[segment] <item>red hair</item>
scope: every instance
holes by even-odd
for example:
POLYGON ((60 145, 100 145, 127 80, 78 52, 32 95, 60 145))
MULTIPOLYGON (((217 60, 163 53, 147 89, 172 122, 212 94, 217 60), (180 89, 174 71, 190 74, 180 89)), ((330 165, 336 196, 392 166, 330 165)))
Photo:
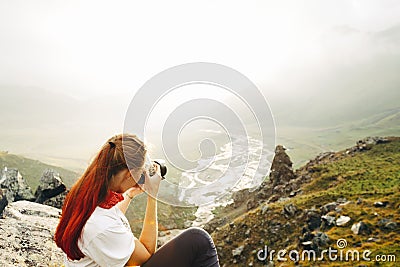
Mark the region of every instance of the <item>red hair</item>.
POLYGON ((55 242, 67 255, 69 259, 78 260, 84 257, 84 255, 78 246, 78 240, 81 236, 82 230, 87 221, 97 206, 104 201, 108 193, 110 181, 112 176, 122 170, 134 166, 139 167, 143 166, 145 157, 146 150, 143 143, 136 135, 128 134, 120 134, 108 140, 96 156, 84 173, 73 186, 65 199, 60 220, 55 233, 55 242))

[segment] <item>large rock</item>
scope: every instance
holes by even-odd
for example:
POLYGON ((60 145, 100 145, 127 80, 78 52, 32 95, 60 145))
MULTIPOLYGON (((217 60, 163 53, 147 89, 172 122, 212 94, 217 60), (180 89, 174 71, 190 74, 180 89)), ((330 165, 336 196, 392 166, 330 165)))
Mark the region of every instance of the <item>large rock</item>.
POLYGON ((3 189, 0 188, 0 218, 2 218, 2 215, 3 211, 8 204, 8 201, 6 197, 3 193, 3 189))
POLYGON ((286 153, 285 151, 286 149, 281 145, 277 145, 275 150, 275 154, 271 167, 271 171, 269 176, 273 186, 285 184, 289 182, 290 180, 295 178, 295 175, 293 171, 292 166, 293 165, 289 157, 286 153))
POLYGON ((367 234, 371 234, 371 230, 370 226, 362 221, 359 222, 352 225, 351 230, 354 234, 359 235, 367 234))
POLYGON ((0 242, 0 266, 8 267, 15 266, 61 266, 63 262, 64 256, 63 252, 58 248, 53 240, 54 232, 59 220, 60 210, 52 207, 31 202, 25 201, 18 201, 9 204, 4 211, 4 218, 0 220, 0 231, 1 235, 0 242))
POLYGON ((31 189, 28 185, 26 181, 21 174, 16 168, 9 168, 5 167, 1 172, 0 181, 0 188, 6 189, 5 195, 9 203, 14 201, 21 200, 33 200, 34 196, 31 189))
POLYGON ((60 177, 59 173, 50 169, 46 169, 43 173, 42 177, 40 178, 40 182, 35 194, 36 199, 35 202, 51 206, 58 208, 62 208, 63 203, 65 199, 66 193, 66 187, 60 177))
POLYGON ((352 219, 348 216, 341 216, 337 219, 336 220, 336 225, 339 226, 344 226, 352 219))

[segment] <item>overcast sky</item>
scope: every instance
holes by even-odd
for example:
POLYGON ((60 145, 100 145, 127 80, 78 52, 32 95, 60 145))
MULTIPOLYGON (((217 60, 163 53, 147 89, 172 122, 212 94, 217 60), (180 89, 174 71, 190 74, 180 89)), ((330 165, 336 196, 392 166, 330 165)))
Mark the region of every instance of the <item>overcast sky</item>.
MULTIPOLYGON (((121 130, 124 112, 137 89, 154 75, 170 67, 180 64, 199 61, 220 63, 238 70, 257 84, 267 97, 273 98, 280 94, 298 94, 296 86, 282 86, 280 91, 273 90, 268 85, 285 84, 285 74, 292 69, 303 69, 295 75, 302 78, 312 76, 309 71, 339 65, 363 64, 374 56, 398 54, 399 50, 398 28, 400 24, 400 1, 394 0, 277 1, 116 1, 38 1, 0 0, 0 88, 2 96, 13 95, 10 91, 25 88, 22 92, 34 95, 43 90, 58 97, 70 97, 82 105, 93 107, 90 111, 81 108, 82 113, 91 112, 100 116, 83 115, 87 125, 84 141, 89 142, 87 151, 69 145, 64 151, 67 158, 87 158, 106 137, 121 130), (376 38, 384 38, 389 34, 389 41, 381 42, 376 38), (394 37, 390 37, 391 29, 397 29, 394 37)), ((12 137, 22 131, 41 131, 32 127, 25 129, 10 125, 11 129, 2 129, 3 139, 0 147, 16 153, 56 155, 55 151, 37 145, 38 137, 18 145, 12 137)), ((69 126, 55 125, 58 131, 49 127, 47 133, 41 132, 45 139, 58 140, 54 135, 71 131, 69 126)), ((7 121, 7 112, 2 107, 2 122, 7 121)), ((25 117, 35 112, 22 109, 25 117)), ((56 104, 52 111, 42 110, 45 115, 56 111, 56 104)), ((21 97, 16 92, 15 99, 21 97)))

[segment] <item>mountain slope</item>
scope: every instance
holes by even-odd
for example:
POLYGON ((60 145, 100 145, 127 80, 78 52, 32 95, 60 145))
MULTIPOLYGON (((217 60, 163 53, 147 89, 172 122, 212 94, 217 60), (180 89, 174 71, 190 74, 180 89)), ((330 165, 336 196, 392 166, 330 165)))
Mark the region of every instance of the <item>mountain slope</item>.
MULTIPOLYGON (((324 249, 338 249, 336 241, 344 238, 347 242, 347 249, 354 249, 360 252, 370 249, 372 260, 377 255, 395 255, 399 261, 400 253, 400 138, 389 138, 390 142, 376 145, 368 145, 360 151, 353 148, 334 153, 327 157, 312 161, 295 172, 298 177, 307 175, 311 176, 310 182, 302 185, 300 194, 292 198, 283 198, 279 201, 272 203, 264 203, 254 209, 235 218, 229 223, 216 229, 212 234, 216 244, 222 265, 231 266, 264 266, 269 262, 257 260, 257 253, 266 246, 277 251, 281 249, 291 250, 295 249, 299 251, 310 250, 316 251, 317 255, 324 249), (362 230, 357 234, 351 230, 361 222, 362 230), (340 224, 347 220, 347 216, 350 221, 340 224)), ((376 262, 368 261, 357 262, 329 261, 326 256, 324 261, 300 261, 301 266, 353 266, 358 265, 375 266, 376 262)), ((275 261, 276 266, 295 266, 294 262, 290 260, 286 253, 286 262, 275 261)), ((396 266, 395 262, 386 262, 384 266, 396 266)))
POLYGON ((67 186, 67 187, 71 187, 76 180, 78 178, 79 174, 69 170, 56 166, 49 165, 39 161, 23 157, 18 155, 8 154, 7 152, 1 151, 0 154, 0 168, 3 169, 4 167, 11 168, 17 168, 25 179, 34 192, 39 184, 39 181, 45 169, 53 169, 60 173, 61 178, 67 186))

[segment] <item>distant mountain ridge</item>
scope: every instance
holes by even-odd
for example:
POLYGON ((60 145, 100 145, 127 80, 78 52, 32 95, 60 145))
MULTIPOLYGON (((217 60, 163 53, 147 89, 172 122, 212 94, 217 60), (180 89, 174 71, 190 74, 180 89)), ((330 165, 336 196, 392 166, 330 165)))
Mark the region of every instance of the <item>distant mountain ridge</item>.
POLYGON ((71 187, 76 180, 78 179, 79 175, 78 173, 74 172, 58 166, 55 166, 44 163, 37 160, 30 159, 19 155, 10 154, 4 151, 0 151, 0 169, 5 167, 10 168, 17 168, 25 179, 34 192, 39 184, 39 181, 43 173, 47 169, 53 169, 57 171, 60 175, 67 187, 71 187))

